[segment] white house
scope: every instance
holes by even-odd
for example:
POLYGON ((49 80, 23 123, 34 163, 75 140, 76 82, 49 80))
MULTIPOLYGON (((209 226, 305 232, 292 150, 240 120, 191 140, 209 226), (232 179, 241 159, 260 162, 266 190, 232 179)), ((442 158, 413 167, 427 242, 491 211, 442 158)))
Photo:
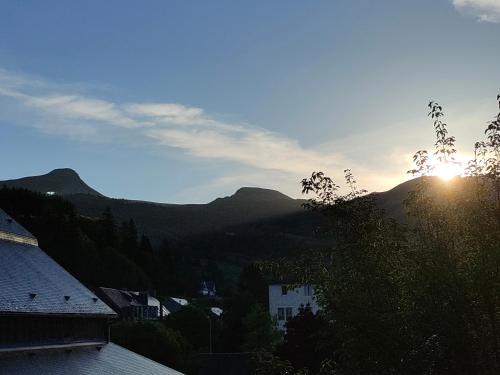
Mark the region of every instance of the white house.
POLYGON ((311 310, 315 315, 319 309, 314 292, 314 286, 310 284, 305 284, 292 288, 286 284, 271 284, 269 287, 269 310, 271 317, 276 323, 277 330, 286 331, 285 325, 286 321, 299 314, 299 307, 310 307, 311 310))

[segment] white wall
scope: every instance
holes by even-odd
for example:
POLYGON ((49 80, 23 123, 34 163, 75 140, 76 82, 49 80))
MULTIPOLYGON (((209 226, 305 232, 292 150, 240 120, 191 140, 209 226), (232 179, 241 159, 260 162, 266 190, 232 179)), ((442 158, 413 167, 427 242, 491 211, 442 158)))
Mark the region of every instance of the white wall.
POLYGON ((314 286, 310 285, 302 285, 293 289, 287 289, 286 295, 282 293, 282 286, 287 286, 284 284, 273 284, 269 286, 269 310, 271 317, 276 323, 278 329, 283 331, 285 330, 286 316, 286 309, 291 308, 292 317, 297 315, 299 311, 299 307, 303 304, 304 308, 308 303, 311 308, 311 311, 315 314, 319 309, 314 292, 314 286), (278 319, 278 309, 284 308, 285 317, 282 321, 278 319), (307 295, 306 291, 309 286, 311 295, 307 295))

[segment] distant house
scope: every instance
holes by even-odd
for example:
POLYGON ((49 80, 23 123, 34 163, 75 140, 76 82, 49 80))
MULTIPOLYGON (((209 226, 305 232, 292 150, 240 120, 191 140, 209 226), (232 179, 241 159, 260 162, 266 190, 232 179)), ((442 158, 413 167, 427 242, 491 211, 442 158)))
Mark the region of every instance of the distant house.
POLYGON ((157 320, 169 314, 167 308, 156 298, 147 293, 143 292, 132 291, 101 287, 94 292, 123 319, 152 320, 157 320))
POLYGON ((160 375, 174 375, 180 373, 110 342, 109 331, 110 322, 118 317, 107 305, 42 251, 38 246, 37 239, 0 209, 0 374, 5 375, 40 375, 45 374, 60 375, 110 374, 137 375, 141 374, 160 375))
POLYGON ((216 316, 221 317, 223 313, 223 309, 219 307, 211 307, 210 310, 210 312, 216 316))
POLYGON ((166 311, 165 315, 169 315, 173 313, 175 313, 180 310, 184 307, 188 305, 189 305, 189 303, 186 299, 173 297, 168 297, 163 300, 163 305, 166 311))
POLYGON ((216 291, 215 282, 213 281, 202 281, 200 285, 199 295, 211 297, 216 296, 216 291))
POLYGON ((286 330, 285 323, 299 313, 299 308, 304 307, 309 307, 313 313, 317 313, 319 309, 314 291, 314 286, 310 284, 305 284, 297 286, 288 284, 271 284, 269 287, 269 311, 271 316, 276 323, 276 328, 282 331, 286 330))

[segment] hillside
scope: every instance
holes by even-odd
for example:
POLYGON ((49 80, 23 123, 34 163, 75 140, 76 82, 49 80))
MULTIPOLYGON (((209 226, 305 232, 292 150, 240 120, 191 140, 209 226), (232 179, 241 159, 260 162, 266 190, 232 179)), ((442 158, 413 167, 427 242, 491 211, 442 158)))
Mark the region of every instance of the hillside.
POLYGON ((244 187, 238 190, 234 195, 222 198, 218 198, 208 204, 169 204, 143 201, 109 198, 96 191, 83 182, 77 173, 70 169, 57 169, 45 175, 28 177, 15 180, 0 181, 1 186, 24 188, 33 191, 45 193, 51 191, 62 196, 74 204, 80 214, 89 217, 99 217, 109 206, 118 222, 133 219, 136 223, 139 230, 149 236, 157 243, 164 238, 178 238, 210 232, 225 231, 234 228, 292 217, 309 217, 302 207, 303 200, 293 199, 277 191, 266 189, 244 187))
MULTIPOLYGON (((221 240, 228 243, 220 246, 234 246, 237 253, 240 246, 248 247, 258 237, 267 239, 271 236, 285 243, 306 242, 313 240, 313 231, 319 220, 317 216, 303 209, 304 200, 294 199, 274 190, 250 187, 243 187, 230 196, 216 199, 208 204, 172 204, 110 198, 103 195, 86 184, 73 169, 57 169, 45 175, 27 177, 14 180, 0 181, 0 185, 23 188, 41 193, 54 192, 73 203, 81 215, 93 218, 98 217, 109 207, 118 222, 133 219, 141 232, 146 234, 157 244, 164 239, 196 238, 197 243, 202 238, 217 238, 211 245, 220 245, 221 240), (226 237, 243 236, 235 238, 226 237)), ((418 179, 404 182, 385 192, 374 193, 381 208, 385 209, 388 215, 402 221, 406 220, 402 203, 410 190, 414 188, 418 179)), ((433 184, 437 187, 441 185, 433 178, 433 184)))

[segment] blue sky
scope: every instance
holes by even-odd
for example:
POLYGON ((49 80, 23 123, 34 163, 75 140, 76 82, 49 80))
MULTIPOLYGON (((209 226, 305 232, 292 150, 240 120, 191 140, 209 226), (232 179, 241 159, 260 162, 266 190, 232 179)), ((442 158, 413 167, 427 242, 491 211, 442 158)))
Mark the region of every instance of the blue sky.
POLYGON ((351 168, 362 186, 371 190, 385 190, 404 180, 413 151, 433 146, 432 124, 426 117, 428 99, 435 99, 444 105, 451 131, 456 135, 464 158, 476 139, 481 139, 483 124, 495 114, 495 96, 500 90, 500 0, 445 0, 233 1, 46 1, 3 2, 0 17, 0 180, 44 173, 59 167, 72 167, 92 186, 108 196, 169 202, 204 202, 233 193, 240 186, 272 187, 297 198, 300 194, 300 179, 319 169, 339 179, 344 168, 351 168))

